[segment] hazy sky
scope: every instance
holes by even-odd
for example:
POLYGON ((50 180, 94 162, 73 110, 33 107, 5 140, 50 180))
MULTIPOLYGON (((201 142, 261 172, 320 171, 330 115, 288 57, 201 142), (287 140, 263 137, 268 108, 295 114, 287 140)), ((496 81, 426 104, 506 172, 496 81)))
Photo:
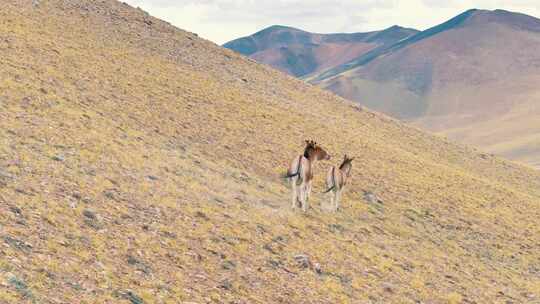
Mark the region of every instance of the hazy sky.
POLYGON ((200 36, 220 44, 236 38, 249 35, 266 27, 275 24, 292 26, 309 31, 322 33, 337 32, 358 32, 383 29, 395 24, 422 30, 442 22, 470 8, 494 9, 499 8, 540 17, 540 0, 409 0, 246 0, 122 0, 133 6, 142 8, 152 15, 165 20, 180 28, 194 32, 200 36))

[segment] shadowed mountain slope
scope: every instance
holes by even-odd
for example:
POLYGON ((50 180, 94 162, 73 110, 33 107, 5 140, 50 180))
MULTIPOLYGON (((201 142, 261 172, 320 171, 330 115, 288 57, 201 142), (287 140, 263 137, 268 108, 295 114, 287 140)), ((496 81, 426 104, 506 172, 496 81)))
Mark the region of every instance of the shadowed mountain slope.
POLYGON ((312 73, 339 66, 352 60, 379 47, 391 45, 418 32, 416 30, 393 26, 385 30, 365 33, 337 34, 316 34, 285 26, 272 26, 250 36, 237 39, 223 45, 228 48, 250 57, 260 62, 265 63, 294 76, 305 76, 312 73))
POLYGON ((117 1, 49 0, 32 7, 30 1, 8 0, 0 12, 0 274, 0 303, 360 303, 364 302, 405 303, 461 303, 536 302, 540 296, 537 263, 540 257, 540 173, 418 131, 388 117, 361 109, 350 102, 201 39, 117 1), (289 188, 280 178, 288 162, 300 152, 304 138, 317 139, 335 158, 317 165, 311 209, 306 215, 290 211, 289 188), (344 153, 355 156, 352 179, 341 211, 335 214, 321 212, 323 169, 338 162, 344 153))

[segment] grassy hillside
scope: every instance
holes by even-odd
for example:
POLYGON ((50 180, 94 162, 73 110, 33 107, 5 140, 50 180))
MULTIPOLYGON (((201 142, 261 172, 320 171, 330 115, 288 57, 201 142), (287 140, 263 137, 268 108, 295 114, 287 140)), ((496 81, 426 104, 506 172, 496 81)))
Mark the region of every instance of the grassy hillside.
POLYGON ((532 303, 540 301, 539 259, 540 255, 540 173, 423 133, 382 115, 363 110, 338 97, 228 51, 116 1, 43 0, 34 8, 28 1, 8 0, 0 11, 0 227, 0 303, 464 303, 532 303), (279 178, 290 159, 300 152, 305 138, 314 138, 335 157, 318 165, 311 210, 306 215, 289 210, 289 187, 279 178), (351 185, 345 196, 343 210, 336 214, 321 213, 323 169, 338 162, 344 152, 356 157, 351 185), (381 201, 371 199, 364 191, 373 192, 381 201))

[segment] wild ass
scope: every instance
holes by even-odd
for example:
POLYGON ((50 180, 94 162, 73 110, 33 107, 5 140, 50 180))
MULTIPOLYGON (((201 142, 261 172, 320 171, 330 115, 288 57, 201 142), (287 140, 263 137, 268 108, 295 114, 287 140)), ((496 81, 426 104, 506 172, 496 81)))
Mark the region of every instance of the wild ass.
POLYGON ((351 173, 352 167, 352 160, 355 158, 349 158, 346 154, 342 163, 338 169, 334 166, 330 168, 327 174, 326 182, 327 190, 323 193, 329 193, 330 197, 330 206, 332 211, 338 211, 339 205, 341 199, 341 195, 347 183, 351 173))
POLYGON ((308 201, 311 193, 313 174, 313 166, 316 161, 321 160, 326 160, 330 159, 330 155, 315 142, 311 140, 306 140, 306 147, 304 151, 304 154, 294 158, 291 163, 287 172, 286 178, 289 178, 292 186, 292 208, 295 209, 299 203, 304 213, 308 208, 308 201))

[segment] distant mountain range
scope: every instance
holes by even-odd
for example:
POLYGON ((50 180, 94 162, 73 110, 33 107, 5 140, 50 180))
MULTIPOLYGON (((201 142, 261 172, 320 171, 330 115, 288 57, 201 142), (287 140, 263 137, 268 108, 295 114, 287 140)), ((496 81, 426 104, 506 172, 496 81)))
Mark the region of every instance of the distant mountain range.
POLYGON ((540 73, 540 19, 527 15, 501 10, 492 11, 471 9, 443 23, 423 31, 394 26, 384 30, 367 33, 339 34, 315 34, 288 27, 273 26, 250 36, 231 41, 224 46, 290 74, 304 79, 368 107, 407 121, 421 127, 479 147, 486 151, 496 153, 540 168, 540 73))
POLYGON ((375 49, 390 46, 417 33, 417 30, 394 26, 384 30, 365 33, 316 34, 289 27, 275 25, 249 36, 226 43, 224 47, 234 50, 242 54, 275 67, 280 70, 295 76, 300 77, 310 74, 341 66, 375 49))

